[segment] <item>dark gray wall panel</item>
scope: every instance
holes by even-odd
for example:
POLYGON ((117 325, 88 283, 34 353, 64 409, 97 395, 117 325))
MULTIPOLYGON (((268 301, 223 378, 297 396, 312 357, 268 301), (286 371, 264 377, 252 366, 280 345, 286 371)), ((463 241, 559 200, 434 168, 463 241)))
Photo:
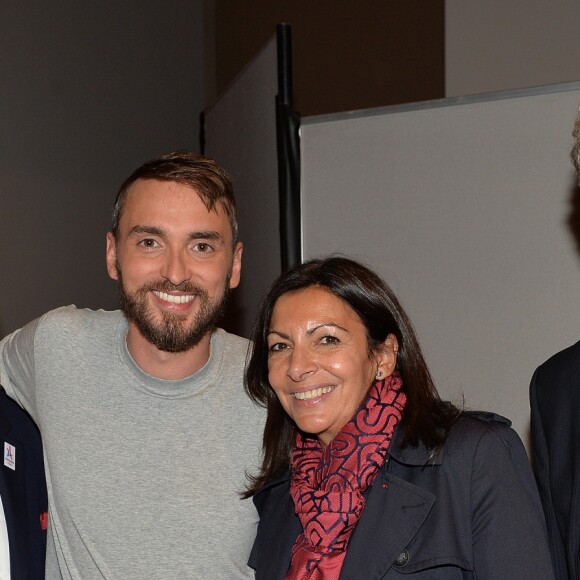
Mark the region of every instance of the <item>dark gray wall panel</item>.
POLYGON ((206 154, 221 163, 231 175, 239 208, 240 239, 244 244, 241 285, 233 293, 231 313, 223 326, 242 335, 248 336, 258 304, 267 286, 280 271, 278 184, 276 147, 275 100, 277 92, 277 65, 276 42, 274 37, 236 79, 228 89, 211 108, 206 111, 205 122, 206 154))
POLYGON ((2 74, 0 109, 0 337, 52 308, 70 303, 93 308, 116 308, 116 288, 105 269, 105 240, 116 190, 125 177, 142 162, 177 148, 198 149, 198 116, 203 107, 202 28, 202 3, 175 0, 159 3, 130 0, 123 2, 78 2, 71 0, 42 3, 26 0, 2 3, 0 7, 0 67, 2 74))

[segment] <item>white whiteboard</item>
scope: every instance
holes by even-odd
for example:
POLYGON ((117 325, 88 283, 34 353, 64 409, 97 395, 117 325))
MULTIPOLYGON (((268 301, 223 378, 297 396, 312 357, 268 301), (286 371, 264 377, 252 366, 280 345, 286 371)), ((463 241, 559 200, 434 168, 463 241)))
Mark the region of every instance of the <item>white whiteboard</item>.
POLYGON ((529 437, 528 384, 535 367, 553 353, 576 341, 580 335, 580 266, 577 243, 568 223, 575 202, 580 207, 580 199, 569 157, 572 141, 571 132, 580 99, 580 84, 574 83, 540 89, 434 102, 335 116, 305 118, 301 128, 303 235, 304 258, 338 252, 360 259, 377 270, 395 290, 411 316, 442 397, 460 402, 463 395, 466 407, 493 410, 509 417, 526 444, 529 437))

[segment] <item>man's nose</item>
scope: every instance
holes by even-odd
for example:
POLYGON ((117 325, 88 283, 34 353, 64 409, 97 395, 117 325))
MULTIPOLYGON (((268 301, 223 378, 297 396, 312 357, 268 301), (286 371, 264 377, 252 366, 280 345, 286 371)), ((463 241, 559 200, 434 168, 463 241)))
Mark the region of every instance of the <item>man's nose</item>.
POLYGON ((165 260, 161 274, 164 278, 170 281, 173 285, 178 286, 191 278, 191 273, 188 267, 187 258, 181 251, 169 249, 166 255, 165 260))

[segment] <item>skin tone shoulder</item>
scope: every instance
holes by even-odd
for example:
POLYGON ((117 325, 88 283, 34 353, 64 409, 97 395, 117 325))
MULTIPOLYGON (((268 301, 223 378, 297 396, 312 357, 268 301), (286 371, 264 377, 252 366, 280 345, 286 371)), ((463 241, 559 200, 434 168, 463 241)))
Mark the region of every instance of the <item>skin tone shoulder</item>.
POLYGON ((366 329, 359 316, 341 299, 321 287, 310 287, 285 294, 278 299, 274 307, 268 337, 269 357, 268 361, 269 381, 284 409, 302 431, 316 435, 323 446, 327 446, 332 439, 351 418, 365 398, 379 370, 383 378, 395 371, 397 344, 395 336, 390 334, 382 345, 370 353, 366 329))
POLYGON ((127 339, 129 351, 138 365, 150 375, 165 379, 180 379, 195 373, 207 362, 213 322, 223 305, 228 289, 235 288, 240 282, 242 243, 233 243, 233 233, 226 213, 220 203, 209 212, 195 189, 177 182, 141 179, 131 185, 120 219, 117 240, 111 232, 107 236, 106 262, 109 275, 118 282, 129 324, 127 339))

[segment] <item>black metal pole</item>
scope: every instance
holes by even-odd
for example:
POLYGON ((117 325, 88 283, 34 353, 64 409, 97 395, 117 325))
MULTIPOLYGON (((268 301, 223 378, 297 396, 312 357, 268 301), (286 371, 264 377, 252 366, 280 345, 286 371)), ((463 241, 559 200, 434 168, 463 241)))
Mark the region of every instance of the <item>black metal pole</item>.
POLYGON ((300 117, 293 111, 291 26, 287 24, 278 24, 277 30, 278 84, 278 94, 276 98, 276 119, 280 220, 281 264, 283 272, 302 262, 302 242, 300 200, 300 150, 299 137, 300 117))

